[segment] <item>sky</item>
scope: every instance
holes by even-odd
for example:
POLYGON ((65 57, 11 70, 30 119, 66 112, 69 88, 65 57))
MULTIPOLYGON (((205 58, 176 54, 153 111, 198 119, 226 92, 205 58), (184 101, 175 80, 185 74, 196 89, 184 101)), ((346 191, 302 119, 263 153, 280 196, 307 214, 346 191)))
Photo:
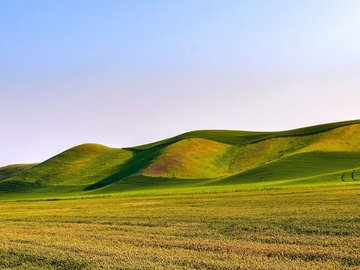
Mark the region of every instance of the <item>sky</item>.
POLYGON ((128 147, 152 142, 193 130, 207 129, 258 130, 284 130, 323 123, 360 118, 360 0, 304 0, 300 1, 270 0, 226 0, 222 1, 202 0, 107 0, 103 1, 83 0, 2 0, 0 7, 0 165, 40 162, 68 148, 82 143, 93 142, 115 147, 128 147))

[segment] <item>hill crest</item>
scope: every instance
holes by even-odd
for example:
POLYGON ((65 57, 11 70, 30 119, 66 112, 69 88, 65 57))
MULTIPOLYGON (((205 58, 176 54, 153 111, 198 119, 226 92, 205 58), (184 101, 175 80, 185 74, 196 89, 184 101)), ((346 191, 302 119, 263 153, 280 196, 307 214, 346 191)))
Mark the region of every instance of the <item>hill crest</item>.
POLYGON ((185 186, 196 183, 202 185, 219 185, 253 183, 275 181, 296 181, 305 177, 311 182, 312 177, 317 179, 323 175, 336 175, 324 180, 324 182, 339 181, 339 176, 343 171, 360 168, 360 120, 345 121, 286 131, 268 132, 259 132, 216 130, 209 130, 188 132, 168 139, 153 143, 125 149, 113 148, 97 144, 82 144, 69 149, 39 164, 15 167, 9 166, 0 168, 0 193, 34 192, 52 190, 63 190, 80 193, 106 192, 110 191, 115 192, 153 187, 163 182, 165 186, 180 185, 185 186))

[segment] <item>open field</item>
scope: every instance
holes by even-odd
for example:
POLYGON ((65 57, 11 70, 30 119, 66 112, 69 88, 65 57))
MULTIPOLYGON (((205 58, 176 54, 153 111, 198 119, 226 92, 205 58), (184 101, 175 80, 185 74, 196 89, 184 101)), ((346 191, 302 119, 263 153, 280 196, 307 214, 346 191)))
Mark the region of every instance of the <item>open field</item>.
POLYGON ((360 269, 360 185, 343 186, 252 191, 247 191, 148 196, 113 196, 100 198, 51 201, 5 201, 0 203, 0 268, 5 269, 200 269, 360 269))
POLYGON ((120 0, 92 1, 0 0, 0 183, 0 270, 360 270, 360 39, 360 0, 315 1, 187 0, 120 0))
POLYGON ((74 147, 38 164, 8 166, 0 168, 0 269, 282 269, 360 269, 360 120, 323 125, 282 132, 210 131, 198 131, 187 133, 155 143, 127 149, 117 149, 95 144, 87 144, 74 147))

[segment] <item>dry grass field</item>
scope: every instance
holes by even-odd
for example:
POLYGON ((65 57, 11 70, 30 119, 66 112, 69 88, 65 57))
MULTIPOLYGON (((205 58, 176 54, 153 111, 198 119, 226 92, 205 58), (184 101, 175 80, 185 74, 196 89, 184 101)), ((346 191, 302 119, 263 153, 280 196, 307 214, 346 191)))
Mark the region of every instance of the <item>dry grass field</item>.
POLYGON ((268 190, 148 196, 113 196, 93 198, 45 201, 0 201, 0 269, 217 269, 360 269, 360 185, 268 190))

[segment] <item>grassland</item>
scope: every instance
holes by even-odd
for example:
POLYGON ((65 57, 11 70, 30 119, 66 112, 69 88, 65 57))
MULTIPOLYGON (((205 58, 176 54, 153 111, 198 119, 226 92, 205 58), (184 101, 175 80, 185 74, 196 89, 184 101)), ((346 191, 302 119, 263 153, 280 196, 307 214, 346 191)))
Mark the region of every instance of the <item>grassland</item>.
POLYGON ((347 186, 248 191, 204 192, 183 195, 179 194, 150 196, 113 196, 100 198, 51 201, 0 202, 0 268, 5 269, 282 269, 360 269, 360 206, 359 201, 360 185, 347 186))
POLYGON ((154 143, 127 149, 117 149, 95 144, 80 145, 38 164, 6 166, 0 169, 0 269, 360 269, 360 120, 316 126, 283 132, 210 131, 195 131, 154 143))
POLYGON ((19 172, 29 169, 33 167, 38 164, 16 164, 7 166, 3 167, 0 167, 0 180, 4 179, 9 178, 15 175, 19 172))
POLYGON ((170 189, 208 188, 215 185, 219 186, 238 185, 260 182, 269 182, 278 186, 277 180, 312 185, 315 178, 317 184, 331 185, 339 182, 344 172, 350 169, 359 174, 360 160, 360 120, 323 125, 281 132, 213 131, 197 131, 187 133, 155 143, 126 149, 118 149, 95 144, 86 144, 74 147, 37 165, 0 167, 0 198, 33 197, 47 197, 82 196, 152 189, 170 189), (334 177, 321 177, 330 174, 334 177))

